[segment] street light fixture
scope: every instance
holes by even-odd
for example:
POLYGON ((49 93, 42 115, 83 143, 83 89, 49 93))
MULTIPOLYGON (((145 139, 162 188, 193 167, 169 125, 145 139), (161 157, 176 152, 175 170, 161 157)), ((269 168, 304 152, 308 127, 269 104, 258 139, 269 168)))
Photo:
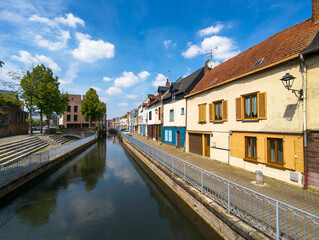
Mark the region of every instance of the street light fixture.
POLYGON ((281 80, 284 86, 288 91, 290 90, 294 93, 297 98, 302 99, 303 93, 303 89, 298 90, 294 89, 292 89, 292 86, 294 82, 295 77, 288 73, 287 73, 279 80, 281 80))
POLYGON ((156 107, 155 112, 157 115, 158 113, 158 109, 156 107))

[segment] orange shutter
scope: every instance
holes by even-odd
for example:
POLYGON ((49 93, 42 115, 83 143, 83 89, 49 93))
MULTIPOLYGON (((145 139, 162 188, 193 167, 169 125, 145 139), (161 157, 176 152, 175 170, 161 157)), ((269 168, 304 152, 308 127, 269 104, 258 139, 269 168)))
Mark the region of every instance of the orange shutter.
POLYGON ((261 119, 266 119, 267 117, 267 97, 266 92, 262 92, 264 93, 258 93, 257 96, 258 112, 258 118, 261 119))
POLYGON ((241 97, 237 98, 236 99, 236 120, 242 120, 242 107, 241 105, 242 101, 241 97))
POLYGON ((209 106, 209 121, 213 121, 215 119, 213 118, 214 114, 213 103, 210 103, 209 106))
POLYGON ((227 100, 223 100, 222 103, 222 119, 223 121, 227 121, 228 119, 228 102, 227 100))
POLYGON ((158 120, 161 120, 161 107, 159 107, 158 110, 159 110, 158 113, 158 120))

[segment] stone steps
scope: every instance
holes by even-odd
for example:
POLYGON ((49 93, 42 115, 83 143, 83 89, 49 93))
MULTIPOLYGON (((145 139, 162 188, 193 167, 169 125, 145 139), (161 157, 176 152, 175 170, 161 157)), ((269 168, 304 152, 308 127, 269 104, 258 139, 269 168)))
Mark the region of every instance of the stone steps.
POLYGON ((32 154, 43 148, 48 146, 48 144, 40 139, 36 137, 30 137, 32 138, 23 139, 19 141, 16 141, 1 145, 0 158, 0 163, 2 163, 12 161, 22 157, 24 157, 32 154))
POLYGON ((54 141, 58 144, 61 145, 69 141, 70 140, 66 138, 58 135, 56 134, 51 134, 53 135, 49 135, 49 138, 54 141))

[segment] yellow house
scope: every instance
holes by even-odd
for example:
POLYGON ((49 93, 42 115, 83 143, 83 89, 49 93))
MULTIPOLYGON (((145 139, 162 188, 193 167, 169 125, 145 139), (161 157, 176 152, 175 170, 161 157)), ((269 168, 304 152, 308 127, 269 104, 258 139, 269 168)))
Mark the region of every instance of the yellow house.
POLYGON ((261 170, 264 175, 302 186, 305 180, 305 171, 304 150, 307 146, 307 129, 318 130, 319 112, 314 110, 319 103, 319 80, 319 58, 316 52, 318 39, 318 15, 284 30, 217 66, 207 73, 187 97, 187 122, 186 151, 198 154, 252 171, 261 170))

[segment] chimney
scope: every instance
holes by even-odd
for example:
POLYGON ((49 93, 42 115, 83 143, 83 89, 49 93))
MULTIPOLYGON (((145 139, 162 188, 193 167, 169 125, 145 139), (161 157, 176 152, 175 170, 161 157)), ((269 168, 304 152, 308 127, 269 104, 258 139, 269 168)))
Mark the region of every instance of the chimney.
POLYGON ((168 79, 167 79, 166 83, 166 87, 169 87, 170 85, 170 83, 168 79))
POLYGON ((314 25, 319 23, 319 0, 312 0, 312 24, 314 25))
POLYGON ((209 59, 205 62, 204 71, 204 76, 212 69, 207 65, 209 61, 209 59))

